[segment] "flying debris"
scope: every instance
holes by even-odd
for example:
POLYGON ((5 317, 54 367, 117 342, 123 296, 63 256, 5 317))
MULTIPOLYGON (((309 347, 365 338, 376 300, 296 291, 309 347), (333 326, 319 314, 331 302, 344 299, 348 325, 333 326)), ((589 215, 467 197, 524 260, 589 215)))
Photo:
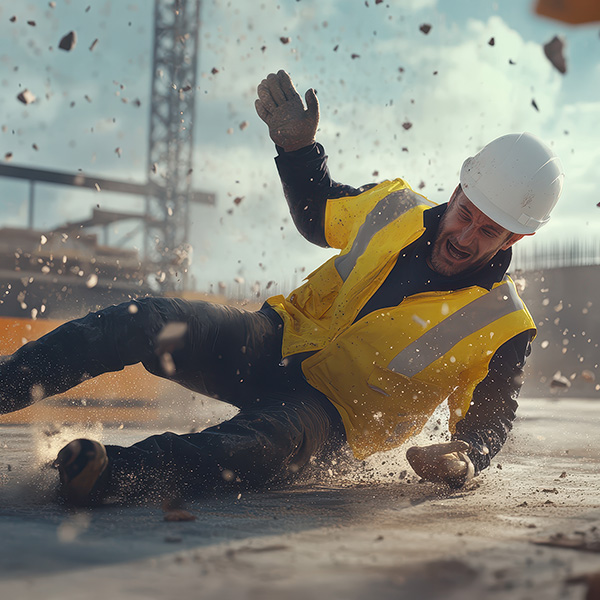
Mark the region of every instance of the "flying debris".
POLYGON ((558 370, 554 375, 550 384, 551 389, 567 389, 571 387, 571 383, 569 379, 563 375, 558 370))
POLYGON ((409 130, 412 126, 412 123, 407 121, 402 124, 402 126, 405 130, 409 130))
POLYGON ((96 38, 92 43, 89 48, 89 51, 93 51, 96 46, 98 42, 98 38, 96 38))
POLYGON ((591 382, 595 382, 596 379, 595 374, 592 370, 584 369, 581 373, 581 377, 586 381, 591 382))
POLYGON ((19 94, 18 93, 17 99, 24 104, 28 104, 33 103, 36 99, 35 95, 27 89, 24 90, 24 91, 19 94))
POLYGON ((431 31, 432 27, 430 24, 422 24, 419 28, 422 33, 426 35, 431 31))
POLYGON ((543 46, 544 52, 546 56, 551 63, 561 74, 565 74, 567 70, 566 64, 566 60, 564 56, 564 52, 565 44, 563 40, 557 36, 555 36, 543 46))
POLYGON ((282 36, 281 38, 280 36, 280 40, 282 44, 286 44, 290 43, 291 39, 290 37, 286 37, 282 36))
POLYGON ((535 110, 539 112, 539 109, 537 104, 535 100, 536 99, 532 99, 531 104, 534 108, 535 110))
POLYGON ((491 37, 488 42, 488 45, 493 46, 495 45, 495 38, 493 37, 491 37))
POLYGON ((77 39, 76 33, 73 31, 71 31, 61 39, 59 43, 59 48, 66 51, 70 51, 74 49, 76 45, 77 39))

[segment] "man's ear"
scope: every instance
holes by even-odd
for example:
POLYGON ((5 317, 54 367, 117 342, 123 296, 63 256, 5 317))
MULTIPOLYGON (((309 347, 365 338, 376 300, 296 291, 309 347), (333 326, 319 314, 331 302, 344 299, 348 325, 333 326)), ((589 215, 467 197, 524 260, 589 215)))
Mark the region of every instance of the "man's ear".
POLYGON ((529 233, 531 234, 512 234, 501 248, 502 250, 506 250, 513 246, 515 243, 521 239, 526 236, 531 236, 535 234, 533 233, 529 233))

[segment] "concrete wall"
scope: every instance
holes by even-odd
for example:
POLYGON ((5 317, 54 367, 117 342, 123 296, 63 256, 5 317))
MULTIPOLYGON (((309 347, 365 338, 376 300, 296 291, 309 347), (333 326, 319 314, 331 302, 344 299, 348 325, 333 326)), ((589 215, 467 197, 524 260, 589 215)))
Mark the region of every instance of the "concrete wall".
POLYGON ((514 280, 525 285, 521 294, 527 305, 538 327, 538 335, 534 341, 532 353, 527 362, 526 377, 522 392, 523 397, 545 397, 553 393, 563 396, 576 397, 595 397, 600 399, 600 319, 598 313, 600 309, 600 266, 568 267, 512 274, 514 280), (554 375, 558 370, 571 381, 571 387, 563 390, 552 389, 550 384, 554 375), (595 381, 590 381, 590 373, 594 373, 595 381))

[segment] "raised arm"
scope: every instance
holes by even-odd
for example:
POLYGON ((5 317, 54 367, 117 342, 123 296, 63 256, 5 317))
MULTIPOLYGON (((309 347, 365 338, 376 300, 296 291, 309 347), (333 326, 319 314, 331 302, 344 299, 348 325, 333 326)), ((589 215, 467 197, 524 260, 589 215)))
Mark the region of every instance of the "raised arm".
POLYGON ((327 165, 327 156, 322 146, 314 141, 319 120, 319 106, 314 90, 310 89, 305 93, 306 109, 288 74, 281 69, 277 74, 270 74, 259 85, 257 89, 258 96, 255 105, 259 117, 268 125, 270 137, 276 145, 278 153, 276 162, 291 215, 299 232, 309 241, 323 247, 328 247, 324 231, 324 219, 327 200, 358 195, 374 184, 357 188, 332 181, 327 165))

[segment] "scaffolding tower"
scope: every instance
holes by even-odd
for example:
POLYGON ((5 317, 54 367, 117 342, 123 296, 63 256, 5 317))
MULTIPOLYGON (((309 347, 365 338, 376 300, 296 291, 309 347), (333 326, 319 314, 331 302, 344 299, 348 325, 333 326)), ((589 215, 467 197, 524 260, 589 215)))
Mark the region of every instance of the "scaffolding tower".
POLYGON ((146 198, 145 242, 144 251, 146 259, 157 266, 158 281, 163 289, 169 291, 186 288, 191 258, 191 249, 189 242, 190 203, 214 204, 214 195, 191 190, 192 183, 195 104, 200 22, 200 0, 155 0, 151 101, 148 147, 148 170, 150 179, 162 192, 146 198))

